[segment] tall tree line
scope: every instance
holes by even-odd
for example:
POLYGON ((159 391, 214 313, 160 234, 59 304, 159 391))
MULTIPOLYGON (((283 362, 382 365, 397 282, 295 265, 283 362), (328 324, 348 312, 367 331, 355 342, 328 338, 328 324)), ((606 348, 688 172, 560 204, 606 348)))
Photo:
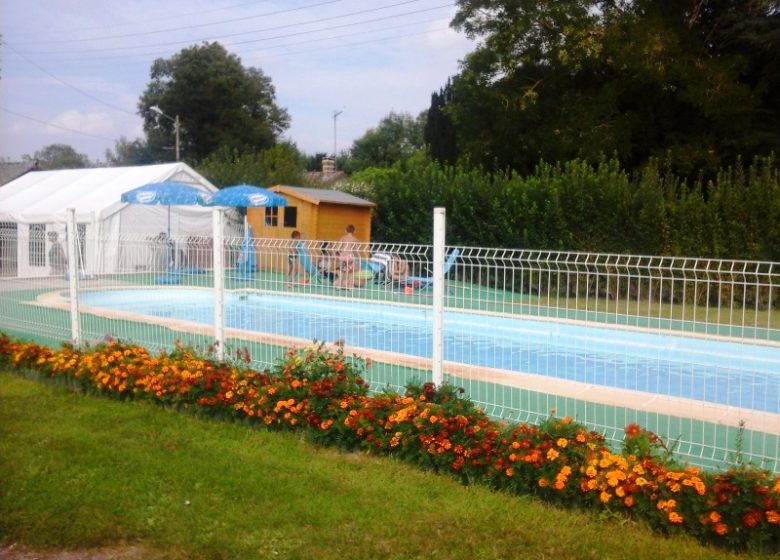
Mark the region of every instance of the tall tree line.
POLYGON ((780 151, 780 56, 780 2, 767 0, 556 0, 544 3, 531 0, 459 0, 453 26, 481 42, 464 60, 461 71, 432 98, 425 138, 433 157, 443 162, 465 161, 491 168, 530 172, 541 158, 547 161, 565 161, 578 158, 593 162, 604 154, 614 155, 630 170, 638 169, 653 157, 670 158, 675 171, 690 178, 701 172, 712 175, 720 167, 734 164, 739 155, 747 159, 780 151))

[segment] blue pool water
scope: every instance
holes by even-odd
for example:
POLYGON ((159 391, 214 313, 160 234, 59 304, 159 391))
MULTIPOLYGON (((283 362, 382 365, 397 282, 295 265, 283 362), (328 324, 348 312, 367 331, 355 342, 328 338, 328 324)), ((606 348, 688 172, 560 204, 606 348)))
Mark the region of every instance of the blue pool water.
MULTIPOLYGON (((605 386, 687 398, 780 414, 780 348, 652 333, 447 311, 445 315, 444 359, 449 361, 545 376, 605 386)), ((227 327, 322 341, 344 340, 350 345, 424 357, 431 357, 431 309, 312 298, 228 291, 225 298, 225 323, 227 327)), ((211 290, 180 289, 174 290, 135 290, 86 291, 80 295, 81 304, 207 324, 213 324, 213 294, 211 290)))

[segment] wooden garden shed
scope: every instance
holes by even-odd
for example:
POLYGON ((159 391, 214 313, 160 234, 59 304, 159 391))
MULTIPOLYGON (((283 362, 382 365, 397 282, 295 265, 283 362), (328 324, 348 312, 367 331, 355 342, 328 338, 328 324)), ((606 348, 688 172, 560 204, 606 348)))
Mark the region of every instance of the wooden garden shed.
MULTIPOLYGON (((248 222, 252 227, 254 237, 259 238, 291 239, 292 232, 296 230, 300 232, 303 240, 337 241, 344 235, 346 226, 350 224, 355 226, 355 237, 362 242, 370 242, 372 211, 376 204, 353 195, 335 190, 276 185, 268 189, 285 197, 288 201, 288 207, 270 208, 249 208, 247 214, 248 222)), ((260 266, 280 270, 280 264, 276 262, 268 262, 267 256, 259 255, 260 266)))

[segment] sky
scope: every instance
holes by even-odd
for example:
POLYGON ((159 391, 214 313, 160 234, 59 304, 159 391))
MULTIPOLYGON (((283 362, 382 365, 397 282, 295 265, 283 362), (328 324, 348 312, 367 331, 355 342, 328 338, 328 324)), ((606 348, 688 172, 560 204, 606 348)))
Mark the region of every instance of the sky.
POLYGON ((476 45, 449 27, 456 2, 444 0, 117 0, 0 0, 0 160, 17 161, 51 144, 68 144, 94 161, 105 160, 105 152, 122 136, 130 140, 143 137, 142 123, 136 102, 150 81, 149 73, 154 59, 169 58, 187 47, 215 40, 241 59, 243 66, 258 68, 273 81, 278 105, 289 110, 291 125, 282 138, 293 142, 306 154, 342 152, 391 112, 415 115, 429 107, 431 95, 459 71, 459 63, 476 45))

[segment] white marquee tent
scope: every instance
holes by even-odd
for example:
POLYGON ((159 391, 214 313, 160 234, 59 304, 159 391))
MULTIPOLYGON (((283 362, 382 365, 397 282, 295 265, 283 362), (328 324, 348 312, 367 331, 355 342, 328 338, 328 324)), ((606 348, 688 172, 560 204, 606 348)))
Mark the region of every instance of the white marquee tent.
MULTIPOLYGON (((46 234, 55 230, 64 241, 68 208, 75 208, 82 253, 80 268, 87 274, 102 274, 142 269, 143 252, 126 250, 133 245, 146 244, 168 228, 168 207, 159 205, 137 205, 120 202, 122 193, 146 184, 170 180, 192 185, 206 192, 215 192, 217 188, 185 163, 144 166, 43 171, 31 171, 0 187, 0 274, 24 277, 44 276, 50 273, 46 257, 50 243, 46 234)), ((212 227, 212 209, 199 206, 171 206, 170 211, 170 229, 173 240, 182 240, 195 236, 211 237, 212 227)), ((228 226, 227 236, 240 236, 240 220, 236 210, 230 210, 225 221, 228 226)))

